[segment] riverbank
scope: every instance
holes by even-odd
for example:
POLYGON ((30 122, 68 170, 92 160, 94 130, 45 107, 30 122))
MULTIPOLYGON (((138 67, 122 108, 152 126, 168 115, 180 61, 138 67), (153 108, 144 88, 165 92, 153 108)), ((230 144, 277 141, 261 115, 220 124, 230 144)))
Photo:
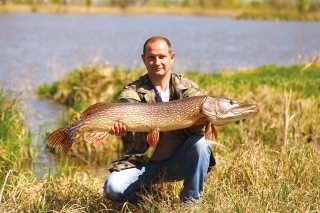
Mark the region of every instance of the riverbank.
POLYGON ((122 14, 126 15, 131 14, 157 14, 178 15, 224 17, 240 19, 276 20, 314 21, 320 21, 320 13, 318 12, 299 13, 293 10, 278 10, 267 8, 256 8, 248 6, 246 7, 222 8, 210 8, 171 6, 164 7, 148 6, 128 6, 124 8, 116 6, 90 5, 91 6, 79 5, 71 5, 49 4, 18 4, 8 3, 5 5, 0 5, 0 12, 7 13, 28 12, 51 13, 57 14, 66 13, 102 14, 122 14))

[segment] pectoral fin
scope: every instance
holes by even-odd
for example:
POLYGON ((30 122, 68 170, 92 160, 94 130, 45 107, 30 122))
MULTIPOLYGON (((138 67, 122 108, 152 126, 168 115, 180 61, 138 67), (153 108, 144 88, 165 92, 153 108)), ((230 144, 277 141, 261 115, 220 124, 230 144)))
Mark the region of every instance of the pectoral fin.
POLYGON ((217 141, 218 138, 218 135, 216 130, 213 124, 211 124, 211 129, 212 133, 217 141))
POLYGON ((147 137, 147 141, 150 146, 154 148, 155 148, 159 140, 159 130, 157 129, 155 130, 154 130, 148 133, 147 137))
POLYGON ((214 136, 216 140, 218 136, 217 133, 216 128, 215 130, 214 125, 209 122, 207 122, 205 128, 205 139, 208 140, 209 138, 209 133, 211 129, 212 135, 210 136, 214 136))
POLYGON ((106 140, 109 134, 108 132, 103 132, 91 131, 89 132, 85 132, 84 135, 84 139, 85 141, 94 145, 98 145, 104 141, 105 140, 106 140))

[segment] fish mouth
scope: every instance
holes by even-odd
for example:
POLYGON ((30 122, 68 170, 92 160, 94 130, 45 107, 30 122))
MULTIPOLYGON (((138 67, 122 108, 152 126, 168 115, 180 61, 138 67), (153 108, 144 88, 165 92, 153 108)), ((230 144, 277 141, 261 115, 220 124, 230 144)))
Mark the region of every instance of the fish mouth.
POLYGON ((257 114, 259 111, 258 105, 256 104, 242 104, 240 105, 235 107, 228 110, 226 114, 230 114, 229 113, 234 115, 237 116, 245 115, 246 116, 252 114, 257 114))
POLYGON ((217 115, 218 119, 212 124, 219 126, 225 125, 231 122, 236 121, 242 120, 255 115, 259 112, 259 109, 257 104, 241 104, 243 105, 236 106, 219 115, 217 115))

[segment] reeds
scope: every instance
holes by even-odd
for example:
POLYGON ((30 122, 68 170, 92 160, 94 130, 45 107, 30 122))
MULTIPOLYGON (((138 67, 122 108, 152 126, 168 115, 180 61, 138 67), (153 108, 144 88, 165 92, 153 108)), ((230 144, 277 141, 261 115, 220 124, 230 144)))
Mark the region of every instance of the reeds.
POLYGON ((31 144, 32 140, 32 136, 28 128, 24 127, 24 116, 21 110, 20 99, 20 95, 14 93, 10 91, 0 90, 0 178, 2 179, 6 173, 7 169, 11 169, 18 170, 23 168, 25 162, 32 157, 30 153, 32 149, 31 144))

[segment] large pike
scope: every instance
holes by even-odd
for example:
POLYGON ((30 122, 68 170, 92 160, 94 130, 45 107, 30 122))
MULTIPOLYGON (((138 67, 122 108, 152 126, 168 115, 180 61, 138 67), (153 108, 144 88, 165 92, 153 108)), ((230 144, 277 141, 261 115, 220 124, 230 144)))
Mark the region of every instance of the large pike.
POLYGON ((50 134, 47 139, 47 143, 52 146, 60 145, 62 148, 62 157, 66 157, 76 139, 83 135, 85 141, 94 145, 99 144, 107 138, 110 130, 115 122, 122 122, 126 127, 127 131, 138 132, 149 132, 147 137, 148 143, 155 148, 159 138, 159 131, 168 131, 186 128, 191 126, 201 119, 207 120, 205 131, 206 138, 208 138, 209 130, 212 129, 212 134, 217 138, 217 133, 213 125, 221 126, 235 121, 247 118, 249 116, 257 114, 259 110, 257 104, 250 104, 240 103, 234 100, 215 96, 202 96, 196 96, 168 102, 158 103, 98 103, 89 107, 80 115, 80 119, 76 122, 65 127, 59 129, 50 134))

